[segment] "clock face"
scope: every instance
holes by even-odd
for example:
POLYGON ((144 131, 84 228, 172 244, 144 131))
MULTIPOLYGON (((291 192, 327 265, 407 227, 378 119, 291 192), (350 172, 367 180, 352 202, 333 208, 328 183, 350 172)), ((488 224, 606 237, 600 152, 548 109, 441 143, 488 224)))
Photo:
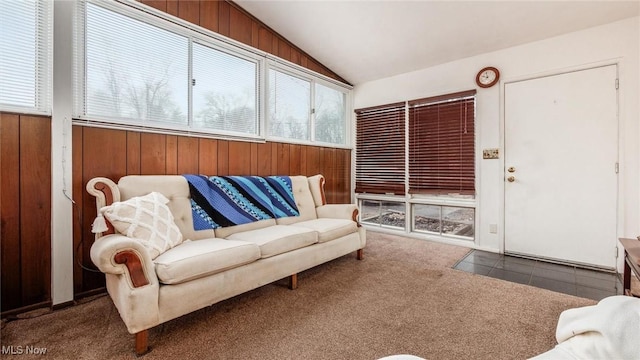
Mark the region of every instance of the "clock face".
POLYGON ((499 78, 499 72, 496 68, 492 67, 488 67, 483 69, 478 72, 476 79, 478 86, 485 88, 490 87, 494 85, 498 82, 499 78))
POLYGON ((494 81, 496 77, 496 73, 494 71, 490 70, 486 70, 480 74, 480 82, 485 85, 489 84, 494 81))

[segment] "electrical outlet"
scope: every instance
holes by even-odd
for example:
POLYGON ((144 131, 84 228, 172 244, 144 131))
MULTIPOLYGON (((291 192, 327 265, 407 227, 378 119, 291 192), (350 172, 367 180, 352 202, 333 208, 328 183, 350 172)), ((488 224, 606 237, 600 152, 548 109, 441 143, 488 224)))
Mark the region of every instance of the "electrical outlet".
POLYGON ((496 234, 497 232, 497 224, 489 224, 489 232, 493 234, 496 234))
POLYGON ((499 157, 499 149, 495 148, 491 148, 493 149, 484 149, 483 152, 483 159, 498 159, 499 157))

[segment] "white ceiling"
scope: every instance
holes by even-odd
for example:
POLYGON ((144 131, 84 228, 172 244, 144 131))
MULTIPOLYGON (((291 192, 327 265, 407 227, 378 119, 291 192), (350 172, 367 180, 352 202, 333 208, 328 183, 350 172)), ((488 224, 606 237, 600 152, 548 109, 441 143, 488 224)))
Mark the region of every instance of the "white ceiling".
POLYGON ((640 11, 640 1, 456 1, 411 1, 397 0, 375 1, 370 0, 348 1, 341 0, 333 1, 290 0, 286 1, 262 0, 235 0, 236 3, 314 58, 354 85, 369 81, 429 67, 451 61, 518 45, 639 15, 640 11))

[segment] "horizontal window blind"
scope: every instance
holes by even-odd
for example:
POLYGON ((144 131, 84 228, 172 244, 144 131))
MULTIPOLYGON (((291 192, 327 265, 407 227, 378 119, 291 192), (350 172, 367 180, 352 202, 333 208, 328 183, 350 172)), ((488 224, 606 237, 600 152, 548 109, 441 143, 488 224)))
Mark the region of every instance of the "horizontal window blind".
POLYGON ((87 2, 86 6, 85 59, 86 63, 85 88, 84 108, 83 114, 146 123, 162 123, 186 125, 188 113, 188 80, 189 40, 185 37, 87 2))
POLYGON ((208 46, 195 43, 192 46, 192 62, 193 66, 192 75, 194 127, 243 133, 254 135, 258 135, 258 62, 248 60, 208 46))
MULTIPOLYGON (((230 138, 275 140, 296 143, 317 144, 331 147, 349 145, 351 127, 347 109, 350 105, 350 89, 298 65, 289 63, 255 48, 218 36, 214 33, 183 20, 177 19, 163 12, 149 9, 137 2, 121 1, 77 0, 75 51, 77 62, 74 67, 75 89, 75 123, 112 127, 120 129, 148 129, 175 134, 208 134, 230 138)), ((40 0, 47 4, 51 0, 40 0)))
POLYGON ((269 69, 269 84, 268 95, 269 117, 268 124, 270 136, 301 140, 310 140, 311 81, 310 81, 273 69, 269 69))
POLYGON ((409 101, 409 193, 444 194, 450 193, 469 194, 475 194, 475 128, 474 124, 475 114, 475 90, 430 98, 409 101))
POLYGON ((0 109, 19 112, 30 111, 50 113, 51 93, 50 87, 52 46, 52 12, 53 2, 45 0, 4 1, 0 1, 0 109))
POLYGON ((360 193, 366 193, 383 194, 388 193, 405 194, 405 103, 396 103, 376 107, 356 110, 357 125, 356 130, 356 185, 355 192, 360 193))
POLYGON ((346 125, 347 123, 345 115, 346 101, 346 94, 339 90, 315 83, 315 109, 314 113, 315 117, 315 125, 314 123, 315 136, 314 140, 321 142, 337 144, 346 144, 346 125))

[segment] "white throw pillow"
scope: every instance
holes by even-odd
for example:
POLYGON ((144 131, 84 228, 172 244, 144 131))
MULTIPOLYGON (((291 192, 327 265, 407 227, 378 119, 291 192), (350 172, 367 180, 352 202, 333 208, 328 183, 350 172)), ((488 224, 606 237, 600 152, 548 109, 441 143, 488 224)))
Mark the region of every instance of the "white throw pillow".
POLYGON ((101 214, 106 217, 118 232, 141 242, 141 244, 149 250, 152 259, 181 243, 183 239, 179 229, 174 222, 174 218, 167 205, 169 201, 165 196, 157 192, 152 192, 147 195, 138 197, 134 197, 122 202, 116 202, 109 206, 104 207, 100 209, 101 214))

